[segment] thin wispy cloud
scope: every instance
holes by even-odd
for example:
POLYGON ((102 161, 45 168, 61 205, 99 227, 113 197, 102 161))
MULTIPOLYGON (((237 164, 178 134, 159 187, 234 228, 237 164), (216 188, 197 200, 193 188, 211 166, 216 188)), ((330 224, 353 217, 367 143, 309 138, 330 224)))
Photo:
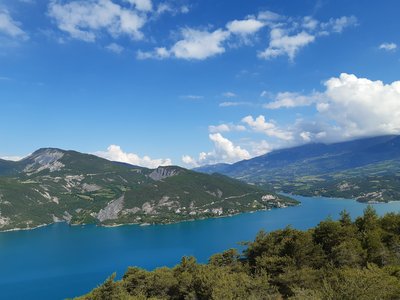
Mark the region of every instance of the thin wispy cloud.
POLYGON ((240 101, 234 102, 236 101, 226 101, 219 103, 219 107, 230 107, 245 106, 249 106, 253 104, 250 102, 240 101))
POLYGON ((387 51, 392 52, 396 51, 398 47, 397 44, 393 43, 382 43, 379 47, 379 49, 387 51))
POLYGON ((191 94, 187 95, 183 95, 179 97, 183 99, 194 100, 200 100, 204 99, 204 96, 200 95, 191 94))
POLYGON ((17 39, 26 40, 30 37, 28 35, 22 28, 21 23, 13 19, 13 18, 8 10, 4 9, 0 9, 0 34, 2 34, 9 37, 17 39))

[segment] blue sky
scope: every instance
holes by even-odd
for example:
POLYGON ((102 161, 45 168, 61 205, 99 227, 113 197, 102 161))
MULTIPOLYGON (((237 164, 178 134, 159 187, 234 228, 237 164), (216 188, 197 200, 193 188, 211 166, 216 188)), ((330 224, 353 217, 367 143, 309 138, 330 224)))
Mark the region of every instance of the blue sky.
POLYGON ((151 0, 90 0, 84 1, 2 0, 0 7, 0 158, 22 157, 41 147, 56 147, 97 154, 103 157, 151 167, 172 163, 188 167, 219 162, 233 162, 262 154, 274 149, 312 142, 332 142, 374 135, 400 133, 400 89, 399 76, 400 56, 397 50, 400 2, 393 0, 380 1, 350 0, 240 0, 221 1, 151 0))

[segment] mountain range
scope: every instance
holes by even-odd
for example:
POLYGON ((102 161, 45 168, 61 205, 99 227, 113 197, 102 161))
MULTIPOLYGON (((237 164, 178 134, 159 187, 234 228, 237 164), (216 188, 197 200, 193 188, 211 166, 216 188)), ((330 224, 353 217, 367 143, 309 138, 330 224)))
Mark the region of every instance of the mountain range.
POLYGON ((51 148, 44 148, 17 162, 0 160, 0 230, 28 229, 56 222, 67 222, 71 224, 86 224, 91 223, 105 225, 168 223, 192 219, 223 216, 245 212, 297 204, 294 200, 267 191, 263 188, 245 183, 219 174, 207 175, 175 166, 162 167, 151 169, 106 160, 93 155, 51 148))
POLYGON ((396 135, 373 137, 331 144, 313 143, 287 149, 276 150, 261 156, 231 164, 219 164, 197 168, 196 171, 207 173, 220 173, 243 181, 261 186, 268 187, 277 191, 310 196, 321 196, 352 198, 365 202, 384 202, 394 200, 400 200, 400 136, 396 135))

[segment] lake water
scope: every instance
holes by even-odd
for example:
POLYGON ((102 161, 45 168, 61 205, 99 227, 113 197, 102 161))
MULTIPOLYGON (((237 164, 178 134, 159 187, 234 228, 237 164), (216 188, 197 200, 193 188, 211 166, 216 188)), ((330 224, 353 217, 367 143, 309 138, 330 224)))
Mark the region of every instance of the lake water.
MULTIPOLYGON (((152 269, 162 266, 175 266, 183 255, 194 255, 201 262, 206 262, 210 255, 234 247, 238 247, 237 242, 252 240, 261 228, 269 231, 290 225, 299 229, 306 229, 314 226, 329 215, 337 219, 341 210, 346 209, 354 217, 361 215, 366 206, 353 200, 295 197, 302 202, 301 206, 238 215, 233 217, 212 219, 174 224, 142 227, 136 225, 111 228, 106 228, 93 226, 73 227, 61 223, 29 231, 0 233, 0 299, 62 299, 84 294, 102 282, 115 271, 121 277, 128 266, 138 266, 148 269, 152 269)), ((400 212, 400 202, 373 205, 379 214, 390 212, 400 212)))

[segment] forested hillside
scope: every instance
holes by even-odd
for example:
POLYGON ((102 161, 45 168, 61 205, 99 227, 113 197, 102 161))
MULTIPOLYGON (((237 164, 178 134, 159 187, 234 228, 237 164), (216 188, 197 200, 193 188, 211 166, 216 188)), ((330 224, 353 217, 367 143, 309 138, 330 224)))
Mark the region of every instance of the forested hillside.
POLYGON ((253 242, 245 243, 245 248, 241 254, 235 248, 212 256, 207 264, 200 264, 192 257, 183 257, 181 263, 173 268, 164 268, 148 271, 135 267, 130 267, 120 281, 114 281, 114 274, 105 283, 78 300, 126 299, 255 299, 330 299, 334 300, 353 299, 400 299, 400 214, 391 213, 379 218, 372 208, 368 207, 362 216, 353 221, 345 210, 338 221, 327 219, 323 221, 314 228, 306 231, 301 231, 288 227, 284 229, 268 233, 261 230, 253 242))
POLYGON ((159 167, 155 170, 111 161, 92 155, 58 149, 47 148, 38 150, 23 160, 16 162, 0 160, 0 231, 32 228, 58 222, 66 222, 70 224, 94 224, 105 225, 169 223, 192 219, 225 216, 245 212, 296 205, 296 201, 255 186, 218 174, 210 175, 199 173, 175 166, 159 167))
POLYGON ((356 199, 361 202, 386 202, 400 200, 400 187, 399 183, 400 177, 400 135, 387 135, 329 144, 312 143, 286 149, 276 150, 261 156, 246 160, 240 161, 231 165, 223 164, 199 167, 195 170, 211 174, 216 172, 251 183, 270 188, 276 191, 296 194, 306 196, 319 196, 356 199))

